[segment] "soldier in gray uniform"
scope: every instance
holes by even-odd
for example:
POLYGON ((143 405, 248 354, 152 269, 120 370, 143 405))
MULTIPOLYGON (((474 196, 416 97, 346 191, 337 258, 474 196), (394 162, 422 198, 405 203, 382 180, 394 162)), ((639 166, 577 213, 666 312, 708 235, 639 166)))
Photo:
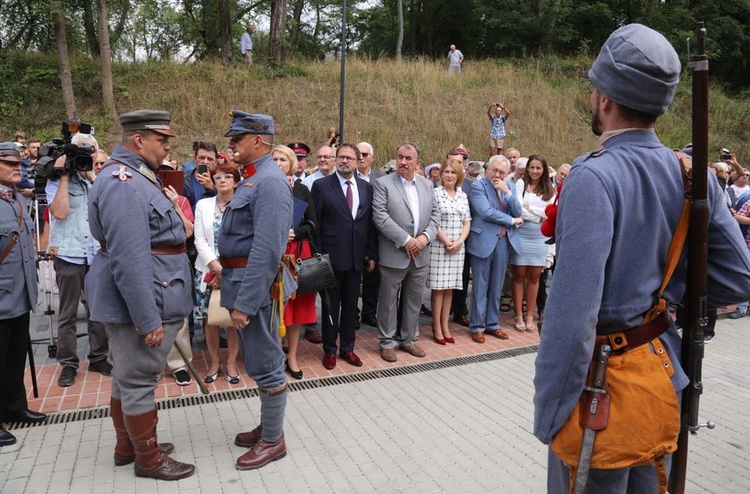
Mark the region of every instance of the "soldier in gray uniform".
POLYGON ((0 145, 0 384, 0 447, 15 444, 17 439, 2 427, 2 422, 17 422, 32 423, 44 421, 47 415, 28 410, 24 380, 26 353, 29 343, 30 312, 36 307, 38 295, 33 236, 33 223, 25 211, 21 198, 14 191, 14 186, 22 181, 21 155, 12 143, 3 141, 0 145))
POLYGON ((105 324, 114 366, 111 396, 111 413, 117 436, 115 463, 120 466, 135 461, 136 476, 173 480, 188 477, 194 473, 195 466, 178 462, 166 455, 172 451, 172 445, 159 445, 156 440, 157 413, 154 400, 154 391, 177 333, 183 326, 192 307, 190 267, 185 247, 186 236, 183 223, 154 173, 170 150, 169 138, 174 136, 170 129, 170 113, 162 111, 140 110, 120 116, 124 137, 100 172, 89 196, 89 223, 92 235, 101 245, 85 281, 86 297, 90 304, 91 318, 105 324))
POLYGON ((227 136, 237 164, 241 167, 244 179, 239 184, 223 216, 219 239, 220 261, 223 267, 221 279, 221 305, 231 311, 233 325, 237 330, 243 345, 244 361, 248 375, 257 382, 261 401, 261 423, 254 431, 237 434, 235 444, 251 449, 237 460, 237 468, 242 470, 259 468, 287 454, 283 434, 284 413, 287 399, 287 386, 284 370, 284 358, 278 334, 278 313, 272 325, 272 305, 270 289, 287 242, 292 219, 292 192, 285 176, 271 158, 275 122, 269 115, 249 114, 236 110, 231 113, 233 119, 227 136))

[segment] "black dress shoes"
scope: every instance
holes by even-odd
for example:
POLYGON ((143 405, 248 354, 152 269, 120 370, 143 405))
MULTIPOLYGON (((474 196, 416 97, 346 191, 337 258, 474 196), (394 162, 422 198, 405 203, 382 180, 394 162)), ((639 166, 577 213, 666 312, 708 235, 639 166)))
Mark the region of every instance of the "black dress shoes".
POLYGON ((366 325, 370 326, 374 328, 377 328, 377 322, 375 317, 371 316, 362 316, 361 322, 366 325))
POLYGON ((30 424, 43 422, 47 419, 47 415, 43 413, 32 411, 27 409, 20 412, 12 413, 4 415, 4 420, 8 422, 17 422, 26 423, 30 424))
POLYGON ((420 310, 420 314, 426 317, 431 317, 433 316, 433 312, 423 304, 422 303, 420 310))
POLYGON ((14 445, 18 440, 9 432, 5 430, 0 426, 0 447, 14 445))

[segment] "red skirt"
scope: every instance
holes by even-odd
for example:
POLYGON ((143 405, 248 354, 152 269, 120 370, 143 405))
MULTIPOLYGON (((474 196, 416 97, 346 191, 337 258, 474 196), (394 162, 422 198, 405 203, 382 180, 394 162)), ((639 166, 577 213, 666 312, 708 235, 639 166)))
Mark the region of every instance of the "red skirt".
MULTIPOLYGON (((315 304, 316 292, 300 295, 293 300, 288 301, 285 307, 284 316, 284 322, 287 327, 294 324, 315 324, 317 319, 315 304)), ((311 247, 308 239, 301 239, 303 240, 289 242, 286 249, 285 254, 292 254, 297 255, 299 242, 301 242, 301 248, 300 259, 306 259, 312 257, 311 247)))

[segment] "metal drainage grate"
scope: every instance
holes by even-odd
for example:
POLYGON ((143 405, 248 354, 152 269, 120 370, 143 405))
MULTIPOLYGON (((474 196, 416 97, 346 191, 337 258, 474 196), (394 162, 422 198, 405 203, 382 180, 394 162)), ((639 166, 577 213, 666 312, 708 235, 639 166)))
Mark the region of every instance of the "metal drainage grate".
MULTIPOLYGON (((423 372, 520 356, 537 352, 538 344, 486 353, 452 358, 442 360, 385 369, 381 369, 343 375, 309 379, 289 383, 289 391, 302 391, 344 384, 348 384, 384 378, 403 376, 423 372)), ((215 392, 205 395, 198 395, 177 397, 160 400, 156 402, 157 410, 166 410, 198 405, 258 397, 259 393, 257 388, 244 388, 215 392)), ((10 423, 8 430, 22 429, 44 425, 61 424, 85 420, 106 418, 110 417, 110 410, 108 406, 50 414, 45 422, 38 424, 10 423)))

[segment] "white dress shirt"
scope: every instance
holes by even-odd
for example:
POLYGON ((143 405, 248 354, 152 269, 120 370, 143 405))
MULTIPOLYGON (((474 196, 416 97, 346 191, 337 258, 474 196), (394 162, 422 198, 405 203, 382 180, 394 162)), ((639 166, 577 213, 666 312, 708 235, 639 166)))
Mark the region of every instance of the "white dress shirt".
POLYGON ((346 183, 348 180, 351 184, 352 196, 353 199, 352 204, 352 218, 355 219, 359 205, 359 197, 358 190, 355 177, 353 175, 348 179, 345 178, 336 171, 336 175, 341 185, 344 197, 346 197, 348 185, 346 183))
MULTIPOLYGON (((414 225, 412 238, 416 238, 418 236, 418 232, 420 216, 420 207, 417 186, 415 178, 409 181, 401 177, 401 180, 406 192, 406 194, 409 200, 410 209, 414 220, 414 225)), ((404 245, 408 242, 410 237, 406 238, 404 245)))

